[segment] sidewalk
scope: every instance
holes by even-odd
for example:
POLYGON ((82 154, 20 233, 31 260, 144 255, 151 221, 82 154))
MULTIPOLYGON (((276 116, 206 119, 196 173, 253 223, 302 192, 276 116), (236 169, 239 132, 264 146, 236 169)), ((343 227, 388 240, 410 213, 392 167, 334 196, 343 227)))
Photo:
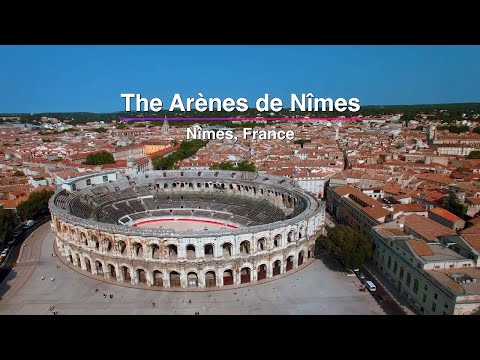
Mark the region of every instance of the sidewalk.
POLYGON ((416 315, 416 314, 407 303, 405 299, 394 286, 373 264, 366 262, 363 267, 372 275, 376 281, 382 285, 385 290, 390 296, 402 309, 407 315, 416 315))

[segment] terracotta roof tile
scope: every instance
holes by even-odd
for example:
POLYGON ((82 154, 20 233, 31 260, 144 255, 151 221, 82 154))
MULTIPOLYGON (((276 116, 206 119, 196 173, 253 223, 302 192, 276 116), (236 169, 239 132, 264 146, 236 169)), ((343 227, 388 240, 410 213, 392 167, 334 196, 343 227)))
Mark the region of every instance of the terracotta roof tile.
POLYGON ((429 246, 426 241, 422 240, 412 239, 413 240, 408 240, 406 241, 409 246, 416 255, 421 256, 427 256, 434 255, 433 251, 429 246))

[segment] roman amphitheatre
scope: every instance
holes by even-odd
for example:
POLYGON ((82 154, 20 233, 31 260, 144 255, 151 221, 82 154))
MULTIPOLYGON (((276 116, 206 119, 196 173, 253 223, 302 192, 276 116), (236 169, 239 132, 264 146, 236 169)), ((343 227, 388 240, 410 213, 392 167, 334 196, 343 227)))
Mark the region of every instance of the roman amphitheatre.
POLYGON ((313 258, 314 242, 323 228, 324 207, 319 201, 296 186, 288 179, 251 173, 218 171, 161 171, 86 187, 72 192, 60 191, 51 199, 52 228, 56 236, 56 247, 67 262, 95 276, 133 285, 163 288, 204 288, 232 286, 264 280, 295 269, 313 258))

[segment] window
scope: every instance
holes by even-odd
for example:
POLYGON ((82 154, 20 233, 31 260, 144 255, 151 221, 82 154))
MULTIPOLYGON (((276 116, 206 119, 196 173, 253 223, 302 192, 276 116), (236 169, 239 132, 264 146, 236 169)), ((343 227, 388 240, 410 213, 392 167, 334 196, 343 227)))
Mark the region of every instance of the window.
POLYGON ((103 177, 103 182, 108 182, 108 177, 109 176, 105 175, 103 177))
POLYGON ((72 184, 71 189, 72 187, 72 191, 76 191, 76 184, 72 184))
POLYGON ((399 274, 400 279, 403 279, 404 271, 403 267, 401 267, 400 270, 400 276, 399 274))
POLYGON ((444 308, 448 309, 448 307, 449 307, 447 302, 444 303, 444 308))
POLYGON ((435 312, 436 310, 436 303, 433 302, 432 305, 432 312, 435 312))
POLYGON ((422 298, 422 302, 426 303, 424 302, 426 302, 426 297, 427 297, 425 293, 424 293, 422 298))
POLYGON ((87 179, 86 181, 86 185, 89 186, 91 185, 91 179, 87 179))
POLYGON ((414 279, 413 290, 413 291, 416 295, 418 291, 418 280, 416 279, 414 279))
POLYGON ((417 263, 417 268, 420 269, 422 268, 422 264, 421 263, 417 263))
POLYGON ((397 270, 397 262, 395 261, 394 260, 393 273, 396 274, 397 270))
POLYGON ((435 292, 433 297, 435 298, 433 299, 437 299, 438 298, 438 294, 436 293, 435 292))
POLYGON ((425 283, 424 288, 425 289, 423 290, 428 291, 428 287, 425 283))
POLYGON ((408 286, 410 285, 411 279, 411 274, 409 273, 407 273, 406 284, 408 286))

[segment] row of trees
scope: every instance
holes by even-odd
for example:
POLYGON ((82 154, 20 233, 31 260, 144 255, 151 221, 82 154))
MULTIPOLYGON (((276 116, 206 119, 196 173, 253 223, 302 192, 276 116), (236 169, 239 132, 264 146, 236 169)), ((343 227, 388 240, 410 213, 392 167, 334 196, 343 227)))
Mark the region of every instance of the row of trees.
POLYGON ((177 163, 182 160, 190 157, 196 154, 198 150, 206 145, 209 141, 197 140, 192 140, 190 141, 184 141, 180 144, 180 148, 173 153, 167 156, 163 157, 159 157, 152 160, 152 163, 155 170, 167 170, 174 169, 177 163))
POLYGON ((255 164, 246 160, 242 160, 242 161, 235 164, 231 162, 222 162, 219 164, 210 167, 210 169, 217 170, 229 170, 233 171, 233 170, 237 171, 254 172, 257 170, 255 164))
POLYGON ((338 225, 328 231, 328 235, 319 237, 317 240, 317 249, 323 249, 335 256, 346 269, 352 269, 357 268, 364 263, 366 258, 372 256, 372 248, 371 241, 365 236, 352 228, 348 226, 338 225))
POLYGON ((1 244, 6 241, 7 238, 9 238, 14 229, 18 223, 18 219, 16 215, 11 211, 3 209, 0 209, 0 244, 1 244))
POLYGON ((16 215, 13 211, 2 209, 0 209, 0 244, 1 244, 8 239, 19 222, 31 219, 37 219, 49 214, 48 203, 49 199, 53 195, 53 191, 49 190, 42 190, 30 194, 27 200, 18 205, 16 215))
POLYGON ((29 196, 27 200, 21 203, 17 207, 17 213, 23 222, 24 220, 39 218, 49 214, 48 204, 49 198, 55 193, 51 190, 43 190, 34 192, 29 196))

